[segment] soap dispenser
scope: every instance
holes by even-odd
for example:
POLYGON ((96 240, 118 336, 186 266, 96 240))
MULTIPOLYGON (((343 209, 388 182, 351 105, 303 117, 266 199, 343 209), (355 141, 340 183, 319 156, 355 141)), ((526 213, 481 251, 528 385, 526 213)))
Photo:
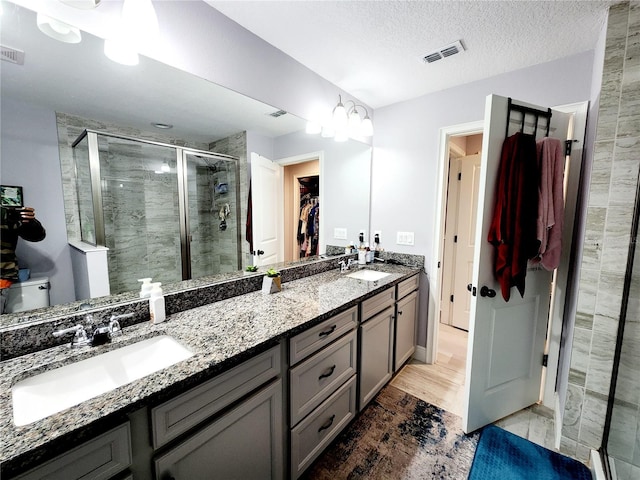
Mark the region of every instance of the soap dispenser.
POLYGON ((143 279, 138 279, 138 282, 141 282, 140 298, 145 298, 150 296, 151 291, 152 287, 151 282, 152 278, 141 278, 143 279))
POLYGON ((151 283, 150 300, 149 307, 151 323, 156 324, 163 322, 165 319, 165 302, 162 291, 160 282, 151 283))

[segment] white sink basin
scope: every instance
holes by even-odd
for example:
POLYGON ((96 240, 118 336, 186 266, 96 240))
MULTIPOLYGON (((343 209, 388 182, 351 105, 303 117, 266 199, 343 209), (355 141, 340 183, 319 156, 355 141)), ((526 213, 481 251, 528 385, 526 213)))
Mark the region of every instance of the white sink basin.
POLYGON ((345 275, 348 277, 363 280, 370 281, 374 281, 379 280, 391 274, 387 273, 373 270, 364 269, 345 275))
POLYGON ((131 344, 105 353, 21 380, 12 386, 13 422, 18 426, 26 425, 105 393, 191 357, 193 353, 170 336, 162 335, 131 344))

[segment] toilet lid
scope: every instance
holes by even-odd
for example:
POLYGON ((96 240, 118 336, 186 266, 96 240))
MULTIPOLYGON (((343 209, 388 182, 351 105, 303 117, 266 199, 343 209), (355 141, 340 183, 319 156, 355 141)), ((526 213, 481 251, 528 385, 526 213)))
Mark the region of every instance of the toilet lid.
POLYGON ((28 286, 44 284, 49 282, 49 278, 47 277, 33 277, 28 280, 23 282, 17 282, 12 285, 11 288, 17 287, 28 286))

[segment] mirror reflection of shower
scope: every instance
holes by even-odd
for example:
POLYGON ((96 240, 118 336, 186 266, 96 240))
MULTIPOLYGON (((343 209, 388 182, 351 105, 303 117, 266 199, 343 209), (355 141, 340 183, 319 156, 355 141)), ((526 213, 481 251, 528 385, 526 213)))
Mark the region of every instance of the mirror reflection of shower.
POLYGON ((137 290, 139 278, 152 277, 155 281, 169 283, 226 272, 236 271, 241 268, 239 216, 240 210, 238 172, 238 160, 234 157, 101 132, 86 130, 74 143, 76 190, 82 243, 107 247, 108 281, 111 294, 137 290))

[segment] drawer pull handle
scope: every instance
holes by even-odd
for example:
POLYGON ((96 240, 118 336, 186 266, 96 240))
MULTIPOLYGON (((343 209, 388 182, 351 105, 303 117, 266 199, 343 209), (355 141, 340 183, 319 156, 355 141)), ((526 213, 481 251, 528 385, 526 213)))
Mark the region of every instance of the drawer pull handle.
POLYGON ((330 367, 327 372, 322 374, 317 378, 320 380, 324 378, 330 377, 333 374, 336 367, 336 365, 334 365, 330 367))
POLYGON ((335 414, 334 414, 318 429, 318 433, 322 432, 322 431, 327 429, 331 427, 335 418, 335 414))
POLYGON ((334 325, 327 330, 326 330, 319 333, 319 337, 325 337, 329 335, 335 331, 337 327, 337 325, 334 325))

